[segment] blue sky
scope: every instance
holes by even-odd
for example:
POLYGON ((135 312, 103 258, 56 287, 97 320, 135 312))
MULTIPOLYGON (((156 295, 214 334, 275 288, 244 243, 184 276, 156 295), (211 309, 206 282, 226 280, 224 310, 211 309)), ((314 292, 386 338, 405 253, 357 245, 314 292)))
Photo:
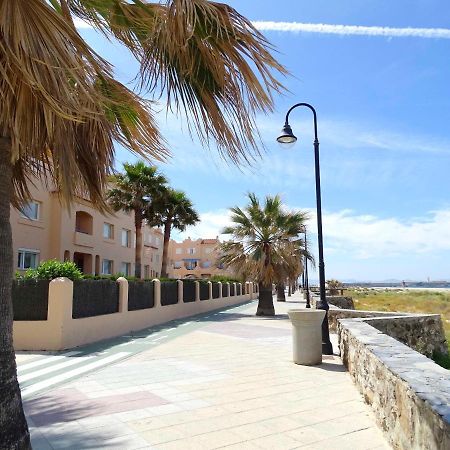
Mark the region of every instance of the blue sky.
MULTIPOLYGON (((290 93, 275 97, 276 110, 273 114, 258 116, 257 121, 265 147, 262 158, 253 168, 241 171, 223 162, 218 156, 213 143, 209 151, 190 138, 181 118, 167 118, 163 110, 158 116, 158 121, 173 153, 172 160, 159 166, 174 187, 185 190, 201 214, 202 224, 174 237, 215 237, 227 221, 227 207, 244 204, 246 192, 252 191, 261 196, 279 193, 288 207, 310 210, 312 218, 310 226, 311 245, 316 245, 314 210, 315 205, 312 118, 308 110, 296 109, 291 116, 291 124, 299 139, 296 145, 287 151, 274 142, 283 123, 285 113, 292 104, 303 101, 313 104, 318 111, 324 224, 326 278, 362 280, 401 279, 450 279, 450 192, 448 171, 450 166, 450 21, 450 4, 443 0, 366 0, 266 1, 236 1, 227 2, 252 21, 285 23, 260 25, 266 37, 279 50, 278 58, 292 73, 284 82, 290 93), (376 27, 357 31, 336 25, 376 27), (316 32, 294 31, 311 28, 316 32), (335 25, 327 28, 318 24, 335 25), (387 26, 396 30, 380 29, 387 26), (433 32, 437 37, 427 38, 433 32), (397 31, 409 27, 410 31, 397 31)), ((106 41, 92 30, 80 28, 82 34, 96 50, 114 64, 117 77, 124 82, 131 82, 137 71, 137 66, 126 51, 106 41)), ((117 166, 133 157, 118 148, 117 166)))

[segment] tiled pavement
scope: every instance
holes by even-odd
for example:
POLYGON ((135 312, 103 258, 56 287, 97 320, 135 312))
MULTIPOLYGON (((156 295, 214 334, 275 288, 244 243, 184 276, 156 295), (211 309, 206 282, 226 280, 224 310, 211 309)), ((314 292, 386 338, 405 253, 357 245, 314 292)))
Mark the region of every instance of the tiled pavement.
MULTIPOLYGON (((291 363, 291 345, 290 324, 285 313, 289 308, 300 307, 299 303, 276 303, 277 317, 271 319, 257 318, 253 315, 256 307, 254 303, 190 320, 167 325, 165 329, 155 330, 159 334, 140 332, 141 339, 135 337, 104 343, 100 352, 94 353, 95 347, 80 349, 84 358, 105 358, 122 353, 127 353, 87 374, 65 383, 58 381, 25 397, 25 408, 30 427, 34 449, 178 449, 182 450, 223 448, 230 449, 361 449, 390 448, 377 428, 370 409, 363 401, 337 356, 325 357, 323 365, 314 367, 299 366, 291 363)), ((49 367, 70 361, 67 355, 55 361, 55 356, 18 356, 19 368, 46 358, 51 362, 38 364, 34 371, 45 370, 36 380, 41 383, 73 370, 76 365, 61 366, 55 376, 49 367)), ((81 366, 91 364, 93 360, 82 361, 81 366)))

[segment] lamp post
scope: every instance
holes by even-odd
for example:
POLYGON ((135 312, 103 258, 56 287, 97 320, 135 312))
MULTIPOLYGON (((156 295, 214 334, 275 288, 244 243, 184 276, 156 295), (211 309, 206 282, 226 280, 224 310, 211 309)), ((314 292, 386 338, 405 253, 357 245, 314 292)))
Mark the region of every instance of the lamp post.
POLYGON ((329 336, 329 330, 327 314, 329 307, 326 297, 325 284, 325 274, 323 252, 322 216, 321 207, 320 169, 319 154, 319 145, 317 129, 317 116, 314 107, 307 103, 297 103, 290 108, 286 114, 285 123, 280 136, 276 140, 282 144, 289 144, 297 142, 297 137, 293 134, 291 126, 289 124, 289 116, 292 110, 298 107, 305 107, 311 110, 313 114, 314 124, 314 145, 315 167, 316 200, 317 216, 318 241, 319 261, 319 271, 320 299, 317 308, 325 310, 326 314, 322 324, 322 352, 325 354, 333 354, 332 345, 329 336))
POLYGON ((304 255, 305 269, 304 271, 305 275, 304 274, 305 278, 306 298, 306 308, 311 308, 310 301, 309 285, 308 270, 307 249, 307 244, 306 227, 304 228, 305 248, 305 257, 304 255))

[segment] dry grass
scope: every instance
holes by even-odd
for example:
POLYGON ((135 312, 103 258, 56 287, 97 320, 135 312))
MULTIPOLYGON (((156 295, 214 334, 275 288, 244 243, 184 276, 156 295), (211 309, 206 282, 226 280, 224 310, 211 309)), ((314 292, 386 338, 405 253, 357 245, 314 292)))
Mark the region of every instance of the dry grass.
POLYGON ((394 290, 356 289, 348 290, 345 295, 351 296, 355 304, 355 308, 359 310, 380 311, 392 311, 418 313, 429 313, 441 315, 448 345, 450 350, 450 292, 446 291, 409 290, 405 289, 394 290))

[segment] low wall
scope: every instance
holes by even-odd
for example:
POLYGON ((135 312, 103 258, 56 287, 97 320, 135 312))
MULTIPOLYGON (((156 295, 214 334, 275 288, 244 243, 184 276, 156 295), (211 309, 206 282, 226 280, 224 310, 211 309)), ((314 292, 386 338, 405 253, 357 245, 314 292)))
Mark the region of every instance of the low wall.
POLYGON ((359 318, 376 329, 410 347, 420 353, 428 357, 432 357, 433 353, 448 354, 448 349, 440 315, 436 314, 416 314, 392 312, 384 312, 352 310, 330 309, 328 312, 328 318, 330 331, 337 332, 339 327, 339 322, 343 319, 354 319, 359 318))
MULTIPOLYGON (((332 295, 327 295, 326 298, 329 305, 332 306, 343 309, 351 309, 351 310, 355 309, 354 306, 353 300, 351 297, 332 295)), ((311 303, 313 308, 316 308, 316 304, 321 298, 315 293, 310 293, 311 297, 310 296, 311 303)))
MULTIPOLYGON (((387 331, 399 334, 398 328, 411 330, 412 324, 416 324, 419 332, 426 334, 426 330, 419 327, 435 320, 432 316, 412 317, 408 315, 385 317, 339 319, 337 325, 341 355, 343 362, 368 403, 372 406, 378 423, 385 432, 388 440, 394 448, 413 450, 445 450, 450 448, 450 382, 449 371, 439 366, 428 358, 383 332, 387 331), (381 327, 383 331, 378 330, 376 326, 381 327), (396 322, 399 326, 390 325, 396 322), (426 322, 420 322, 421 317, 426 322)), ((335 310, 329 310, 330 317, 335 314, 335 310)))
POLYGON ((170 321, 195 315, 245 302, 258 297, 253 291, 253 283, 249 283, 249 294, 235 295, 226 297, 212 298, 212 285, 209 286, 209 300, 200 301, 200 290, 197 281, 196 288, 195 302, 183 303, 183 281, 178 281, 178 296, 177 303, 164 306, 161 305, 161 292, 159 280, 154 280, 154 306, 150 308, 128 311, 128 281, 124 278, 118 278, 119 290, 119 312, 110 314, 76 319, 72 318, 73 306, 73 282, 65 278, 59 278, 50 282, 49 288, 47 320, 29 321, 15 321, 13 329, 14 346, 16 350, 61 350, 75 347, 85 344, 102 340, 170 321))

